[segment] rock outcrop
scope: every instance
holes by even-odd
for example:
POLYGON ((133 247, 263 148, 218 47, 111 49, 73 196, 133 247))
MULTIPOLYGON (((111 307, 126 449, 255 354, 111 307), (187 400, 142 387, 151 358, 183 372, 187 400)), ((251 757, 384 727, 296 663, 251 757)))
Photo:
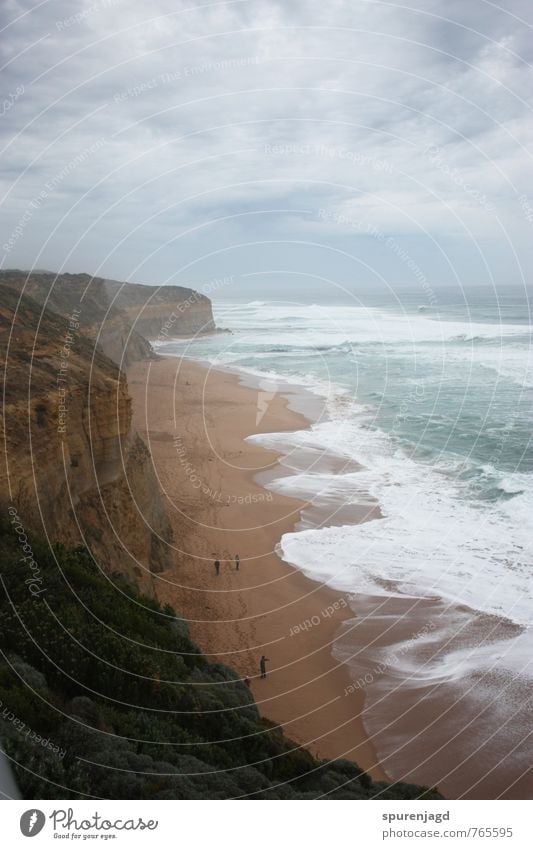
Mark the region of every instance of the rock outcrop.
POLYGON ((155 340, 159 338, 187 337, 212 333, 217 331, 213 317, 211 303, 207 297, 192 289, 176 286, 161 286, 157 287, 138 284, 119 283, 107 280, 106 285, 107 291, 114 305, 124 313, 135 330, 148 339, 155 340))
POLYGON ((176 286, 151 286, 113 281, 84 274, 55 274, 47 272, 32 273, 0 270, 0 288, 8 287, 31 298, 42 306, 66 318, 76 310, 81 333, 89 338, 124 371, 133 362, 157 357, 149 340, 192 336, 216 332, 210 299, 193 290, 176 286))
POLYGON ((0 286, 0 342, 5 359, 5 406, 2 433, 6 450, 0 472, 2 499, 14 503, 26 528, 53 542, 58 541, 73 545, 86 544, 107 573, 119 572, 145 593, 152 594, 152 575, 171 566, 171 530, 161 499, 149 451, 131 426, 131 401, 124 373, 117 366, 82 329, 81 317, 92 311, 86 301, 61 316, 10 286, 0 286))

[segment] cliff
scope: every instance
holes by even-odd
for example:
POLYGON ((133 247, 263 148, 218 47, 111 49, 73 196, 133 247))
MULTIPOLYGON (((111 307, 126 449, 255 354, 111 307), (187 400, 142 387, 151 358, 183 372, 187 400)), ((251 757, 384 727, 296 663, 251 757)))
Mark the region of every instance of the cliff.
POLYGON ((126 316, 137 332, 149 339, 195 336, 216 332, 210 299, 192 289, 176 286, 162 286, 156 287, 139 284, 130 284, 107 280, 106 286, 110 299, 126 316))
POLYGON ((95 341, 101 351, 125 370, 134 362, 157 357, 148 340, 198 335, 216 332, 210 299, 193 290, 176 286, 163 286, 159 287, 113 281, 84 274, 55 274, 48 272, 31 273, 15 270, 0 271, 0 288, 8 287, 31 298, 46 308, 66 317, 76 309, 81 332, 95 341))
POLYGON ((152 593, 152 573, 167 569, 171 563, 171 532, 148 450, 131 425, 131 403, 124 371, 133 362, 157 357, 146 336, 168 338, 216 331, 209 299, 192 290, 176 286, 156 287, 111 281, 88 275, 0 270, 0 342, 6 354, 5 417, 2 432, 6 449, 0 480, 5 498, 15 502, 28 529, 69 545, 87 544, 96 559, 108 572, 118 571, 145 593, 152 593))
POLYGON ((25 295, 20 297, 15 288, 0 287, 0 343, 5 356, 5 413, 2 430, 6 450, 0 472, 1 497, 15 504, 27 530, 70 545, 87 544, 98 563, 110 572, 118 572, 144 592, 152 594, 152 574, 169 567, 171 530, 160 499, 159 489, 148 450, 131 426, 131 402, 124 374, 81 329, 81 316, 91 311, 85 301, 66 315, 59 315, 25 295))
POLYGON ((438 792, 397 781, 393 786, 375 782, 355 764, 346 760, 320 761, 285 736, 281 728, 261 718, 249 688, 234 671, 205 657, 191 639, 185 621, 171 610, 139 596, 135 591, 117 592, 84 550, 56 550, 55 555, 40 540, 32 540, 42 579, 42 600, 32 597, 21 577, 20 550, 16 523, 8 515, 0 515, 0 555, 4 593, 0 593, 0 619, 3 639, 0 660, 0 734, 23 799, 284 799, 413 799, 440 800, 438 792), (36 745, 37 735, 49 745, 36 745))
MULTIPOLYGON (((4 357, 3 463, 0 467, 0 555, 4 593, 0 594, 0 618, 3 641, 0 663, 0 704, 5 705, 1 744, 14 766, 18 785, 26 799, 67 798, 257 799, 439 799, 438 792, 402 783, 376 783, 355 764, 345 760, 322 761, 285 737, 281 727, 260 718, 249 688, 235 671, 206 659, 191 639, 185 621, 171 609, 143 596, 153 594, 153 574, 171 566, 171 534, 148 449, 132 428, 131 400, 124 372, 101 348, 101 328, 110 313, 113 330, 108 338, 119 354, 152 356, 151 348, 129 349, 135 316, 109 304, 101 323, 102 304, 82 291, 87 279, 76 279, 63 289, 52 287, 47 298, 35 281, 30 281, 38 301, 21 292, 17 282, 0 287, 0 344, 4 357), (111 587, 108 573, 118 578, 111 587)), ((99 283, 92 291, 105 295, 99 283)))

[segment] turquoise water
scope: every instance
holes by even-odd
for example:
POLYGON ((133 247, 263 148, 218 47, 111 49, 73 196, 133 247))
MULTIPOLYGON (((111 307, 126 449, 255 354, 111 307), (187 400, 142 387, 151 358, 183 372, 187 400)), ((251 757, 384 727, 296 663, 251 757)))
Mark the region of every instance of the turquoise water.
MULTIPOLYGON (((533 359, 531 353, 531 316, 527 293, 511 287, 496 296, 492 290, 472 289, 467 303, 450 292, 439 293, 438 302, 421 304, 420 293, 365 298, 340 294, 324 303, 304 301, 301 292, 277 301, 214 302, 216 323, 233 332, 186 342, 164 343, 163 352, 189 356, 255 376, 265 402, 289 382, 303 385, 323 400, 322 416, 310 430, 278 438, 277 445, 287 451, 329 452, 364 465, 361 473, 314 474, 313 462, 302 470, 301 463, 278 485, 283 491, 316 499, 335 492, 354 504, 369 494, 380 502, 384 520, 338 530, 303 528, 281 541, 285 557, 312 575, 342 589, 374 591, 385 580, 395 582, 400 591, 431 593, 471 605, 475 609, 505 616, 520 624, 530 624, 533 575, 531 552, 531 517, 533 513, 533 449, 531 438, 533 399, 533 359), (364 563, 353 564, 354 547, 364 551, 364 563), (323 568, 333 552, 336 566, 334 575, 323 568)), ((262 443, 276 446, 276 436, 267 436, 262 443)))
POLYGON ((431 303, 421 304, 420 292, 395 296, 327 297, 287 293, 283 301, 214 303, 217 323, 233 332, 193 341, 166 343, 163 352, 185 355, 237 370, 257 391, 257 431, 251 439, 282 454, 283 473, 267 483, 272 490, 306 499, 313 507, 279 543, 279 555, 312 578, 348 595, 355 618, 348 618, 333 647, 334 657, 347 664, 354 687, 365 686, 365 726, 390 777, 437 785, 449 796, 530 798, 530 706, 533 647, 533 448, 531 440, 533 397, 532 323, 527 293, 510 287, 497 297, 490 289, 474 288, 466 299, 444 291, 431 303), (277 393, 293 392, 296 384, 314 393, 321 414, 309 428, 293 433, 261 434, 261 411, 277 393), (357 524, 350 520, 352 505, 380 504, 381 517, 357 524))

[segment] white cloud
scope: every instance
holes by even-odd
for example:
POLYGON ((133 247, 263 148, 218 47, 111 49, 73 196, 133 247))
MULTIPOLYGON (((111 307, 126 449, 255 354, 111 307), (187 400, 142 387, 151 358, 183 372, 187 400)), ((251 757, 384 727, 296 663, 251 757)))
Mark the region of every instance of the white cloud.
MULTIPOLYGON (((516 192, 533 194, 530 109, 527 102, 533 71, 522 56, 527 26, 508 10, 500 10, 479 0, 472 4, 434 0, 407 11, 401 4, 340 0, 326 4, 318 0, 212 3, 191 5, 160 0, 149 5, 111 0, 86 0, 74 8, 65 0, 59 0, 33 9, 6 30, 7 91, 23 84, 24 94, 0 120, 0 132, 7 149, 1 158, 2 230, 10 234, 26 206, 71 159, 103 138, 106 142, 52 192, 3 264, 31 265, 52 229, 66 216, 43 256, 58 266, 79 237, 77 265, 103 258, 119 239, 136 228, 137 250, 141 253, 144 239, 150 250, 162 233, 191 226, 215 216, 270 207, 285 208, 286 233, 317 232, 317 211, 325 206, 339 216, 362 216, 374 227, 391 232, 489 238, 502 226, 520 241, 525 236, 516 192), (309 216, 293 215, 290 209, 309 209, 309 216)), ((31 8, 29 4, 9 2, 3 12, 7 23, 31 8)), ((323 221, 324 236, 344 238, 345 228, 323 221)), ((244 241, 251 222, 243 215, 238 226, 244 241)), ((516 16, 529 10, 516 0, 516 16)))

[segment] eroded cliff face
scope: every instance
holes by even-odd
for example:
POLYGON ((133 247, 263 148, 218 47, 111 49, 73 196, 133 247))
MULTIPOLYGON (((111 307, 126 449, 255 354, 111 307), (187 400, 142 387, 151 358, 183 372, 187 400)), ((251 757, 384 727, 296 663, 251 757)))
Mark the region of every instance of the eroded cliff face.
POLYGON ((100 349, 124 371, 134 362, 157 357, 149 340, 187 337, 216 332, 210 299, 193 290, 177 286, 151 286, 113 281, 82 274, 29 273, 8 270, 0 272, 0 288, 8 287, 31 298, 43 307, 65 317, 77 312, 81 332, 93 340, 100 349))
POLYGON ((57 275, 50 273, 28 273, 17 271, 0 271, 0 287, 8 287, 31 298, 43 307, 67 319, 71 314, 76 313, 80 332, 92 339, 95 345, 124 370, 133 362, 153 358, 155 354, 151 345, 138 331, 133 328, 127 316, 116 306, 111 303, 105 282, 102 278, 94 278, 86 274, 67 274, 57 275))
POLYGON ((147 447, 131 427, 131 401, 124 373, 81 331, 80 316, 75 309, 66 317, 44 309, 29 297, 20 298, 15 289, 0 287, 0 344, 5 357, 5 415, 2 430, 6 450, 0 471, 2 499, 14 503, 26 528, 49 539, 74 545, 87 544, 99 564, 109 573, 119 573, 147 594, 153 594, 153 575, 171 566, 171 529, 160 498, 159 489, 147 447))
POLYGON ((152 593, 152 575, 172 566, 171 531, 162 503, 149 451, 131 426, 131 401, 124 372, 133 362, 157 357, 148 339, 167 338, 215 332, 210 299, 183 287, 154 287, 109 281, 84 274, 31 273, 0 270, 0 341, 6 357, 5 438, 6 451, 0 478, 4 500, 15 503, 28 530, 71 545, 87 544, 97 561, 109 572, 120 572, 145 593, 152 593))
POLYGON ((177 286, 161 286, 157 287, 138 284, 124 284, 108 280, 106 284, 107 292, 117 308, 124 312, 131 324, 138 333, 151 340, 200 335, 216 332, 210 299, 196 291, 188 288, 177 286))

